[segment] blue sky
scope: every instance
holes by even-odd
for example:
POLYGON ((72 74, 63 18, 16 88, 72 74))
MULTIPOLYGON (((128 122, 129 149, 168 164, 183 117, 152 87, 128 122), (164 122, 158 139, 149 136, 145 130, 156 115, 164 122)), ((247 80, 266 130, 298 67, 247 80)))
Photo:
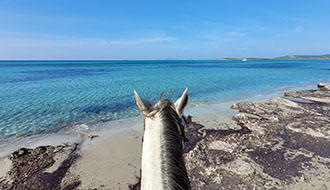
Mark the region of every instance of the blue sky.
POLYGON ((222 57, 272 57, 293 54, 330 54, 330 1, 322 0, 264 0, 260 1, 252 0, 203 1, 191 0, 92 0, 88 1, 80 0, 32 0, 26 1, 0 0, 0 59, 212 59, 222 57))

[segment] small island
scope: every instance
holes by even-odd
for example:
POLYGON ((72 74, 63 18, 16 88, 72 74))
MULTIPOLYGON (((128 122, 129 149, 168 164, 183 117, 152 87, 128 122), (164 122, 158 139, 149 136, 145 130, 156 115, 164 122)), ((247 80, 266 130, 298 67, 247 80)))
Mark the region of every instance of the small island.
POLYGON ((271 58, 262 58, 256 57, 238 58, 217 58, 216 60, 224 61, 231 60, 239 60, 243 61, 252 60, 329 60, 330 58, 330 54, 326 54, 324 55, 290 55, 277 57, 271 58))

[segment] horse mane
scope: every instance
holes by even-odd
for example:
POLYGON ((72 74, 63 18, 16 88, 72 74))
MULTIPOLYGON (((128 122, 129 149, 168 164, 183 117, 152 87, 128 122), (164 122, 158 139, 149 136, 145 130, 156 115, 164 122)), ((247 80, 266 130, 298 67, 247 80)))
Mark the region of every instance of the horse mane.
POLYGON ((168 99, 160 100, 155 109, 159 112, 162 121, 163 127, 163 132, 161 137, 161 141, 164 142, 161 148, 162 161, 161 159, 162 175, 164 176, 163 185, 166 187, 170 187, 170 189, 190 189, 190 185, 183 158, 183 154, 184 152, 183 147, 183 143, 185 139, 183 126, 181 123, 181 119, 175 110, 174 105, 172 101, 168 99))

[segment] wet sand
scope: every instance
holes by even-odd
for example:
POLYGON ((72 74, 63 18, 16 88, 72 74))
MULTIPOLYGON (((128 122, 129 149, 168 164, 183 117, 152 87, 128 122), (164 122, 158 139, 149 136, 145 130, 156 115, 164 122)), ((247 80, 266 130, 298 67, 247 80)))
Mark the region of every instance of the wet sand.
POLYGON ((128 186, 137 182, 140 175, 141 146, 142 130, 139 129, 135 130, 130 130, 118 132, 109 137, 103 137, 101 136, 92 140, 86 140, 83 145, 79 153, 81 157, 70 169, 69 173, 65 179, 64 177, 64 184, 66 181, 70 182, 72 178, 77 178, 78 176, 81 183, 78 189, 128 189, 128 186))

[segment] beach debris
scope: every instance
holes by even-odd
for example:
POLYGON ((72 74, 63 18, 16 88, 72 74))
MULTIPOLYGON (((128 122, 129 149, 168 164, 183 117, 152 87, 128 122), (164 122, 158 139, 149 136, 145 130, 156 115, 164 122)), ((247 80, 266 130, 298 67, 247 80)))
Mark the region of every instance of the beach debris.
POLYGON ((90 140, 94 140, 92 139, 99 137, 99 135, 89 135, 87 136, 90 140))
POLYGON ((136 177, 138 182, 134 184, 129 184, 128 186, 129 190, 140 190, 141 186, 141 177, 135 176, 136 177))

